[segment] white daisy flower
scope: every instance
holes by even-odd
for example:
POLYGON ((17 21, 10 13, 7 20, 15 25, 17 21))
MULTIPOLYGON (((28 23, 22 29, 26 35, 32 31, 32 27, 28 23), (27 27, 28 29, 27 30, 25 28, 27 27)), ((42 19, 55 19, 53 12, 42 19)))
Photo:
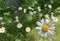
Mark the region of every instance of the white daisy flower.
POLYGON ((21 22, 20 24, 19 22, 17 25, 17 28, 21 28, 22 26, 21 22))
POLYGON ((4 25, 5 23, 6 22, 1 22, 1 25, 4 25))
POLYGON ((15 19, 18 19, 20 17, 16 16, 15 19))
POLYGON ((48 5, 48 6, 51 10, 52 6, 52 5, 48 5))
POLYGON ((53 17, 55 18, 52 18, 54 22, 58 22, 58 18, 57 17, 53 17))
POLYGON ((44 7, 47 7, 47 4, 45 4, 44 7))
POLYGON ((5 31, 5 27, 1 27, 3 28, 0 28, 0 33, 5 33, 6 29, 5 31))
POLYGON ((36 12, 37 11, 33 11, 34 15, 36 12))
POLYGON ((16 19, 15 22, 19 22, 19 19, 16 19))
POLYGON ((26 7, 23 11, 25 14, 27 11, 26 7))
POLYGON ((53 15, 55 13, 52 12, 51 14, 53 15))
POLYGON ((58 18, 53 16, 53 15, 52 13, 51 17, 54 22, 58 22, 58 18))
POLYGON ((38 30, 38 34, 42 37, 46 37, 45 38, 48 36, 54 35, 53 34, 53 33, 55 29, 54 24, 51 23, 49 19, 45 19, 45 22, 44 19, 42 19, 40 23, 38 20, 36 24, 37 24, 36 30, 37 29, 38 30))
POLYGON ((28 9, 33 10, 35 10, 31 7, 28 7, 28 9))
POLYGON ((24 8, 20 7, 19 6, 18 10, 22 10, 24 8))
POLYGON ((41 9, 39 5, 37 8, 40 13, 41 9))
POLYGON ((3 17, 0 17, 0 20, 3 20, 3 17))
POLYGON ((25 31, 28 32, 30 32, 31 28, 30 27, 26 27, 25 31))
POLYGON ((31 15, 35 14, 31 11, 28 13, 31 15))

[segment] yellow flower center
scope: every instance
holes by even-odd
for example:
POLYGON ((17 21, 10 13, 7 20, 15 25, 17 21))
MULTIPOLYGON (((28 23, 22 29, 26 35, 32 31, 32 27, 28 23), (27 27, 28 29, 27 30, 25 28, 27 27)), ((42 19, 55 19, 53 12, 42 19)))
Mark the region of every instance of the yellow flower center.
POLYGON ((42 31, 47 32, 49 28, 48 25, 46 25, 46 24, 42 26, 42 31))

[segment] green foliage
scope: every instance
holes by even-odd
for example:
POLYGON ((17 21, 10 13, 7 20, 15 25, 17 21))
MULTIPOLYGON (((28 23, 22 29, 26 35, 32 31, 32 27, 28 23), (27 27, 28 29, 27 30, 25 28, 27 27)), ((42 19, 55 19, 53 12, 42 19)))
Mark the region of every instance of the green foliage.
MULTIPOLYGON (((6 33, 2 34, 0 33, 0 41, 43 41, 43 39, 42 39, 38 35, 35 29, 35 26, 36 26, 36 21, 38 21, 39 20, 40 21, 41 18, 39 17, 39 13, 43 13, 43 15, 46 14, 46 13, 50 15, 51 12, 54 12, 56 16, 57 15, 58 16, 60 14, 60 0, 58 1, 57 0, 52 0, 53 1, 53 4, 49 0, 17 0, 17 2, 20 7, 27 8, 30 6, 35 9, 34 10, 36 10, 37 12, 36 14, 33 15, 33 16, 29 14, 28 14, 29 11, 33 11, 33 10, 27 10, 27 13, 24 13, 22 11, 18 10, 18 7, 15 6, 11 4, 7 0, 0 0, 0 17, 3 17, 3 20, 0 20, 0 27, 4 26, 6 28, 6 33), (31 31, 28 33, 25 31, 25 29, 27 26, 30 26, 31 27, 31 31), (23 27, 19 29, 16 26, 18 23, 22 23, 23 24, 23 27), (48 5, 51 4, 53 6, 51 10, 48 8, 48 6, 47 7, 44 7, 45 4, 47 4, 48 5), (41 6, 42 11, 40 12, 38 12, 36 8, 37 6, 41 6), (15 18, 17 16, 19 17, 19 22, 15 22, 15 18), (1 23, 4 22, 5 24, 2 25, 1 23), (37 1, 37 3, 34 3, 35 1, 37 1), (56 4, 56 3, 58 3, 56 4)), ((58 27, 56 32, 57 34, 56 35, 57 38, 56 38, 57 41, 60 41, 60 39, 59 39, 60 38, 57 32, 59 32, 60 33, 58 29, 59 29, 60 26, 59 25, 60 23, 59 24, 56 24, 57 27, 58 27), (57 36, 58 35, 58 36, 57 36), (59 38, 58 38, 59 37, 59 38), (57 40, 58 39, 58 40, 57 40)), ((47 41, 48 41, 48 40, 47 41)))

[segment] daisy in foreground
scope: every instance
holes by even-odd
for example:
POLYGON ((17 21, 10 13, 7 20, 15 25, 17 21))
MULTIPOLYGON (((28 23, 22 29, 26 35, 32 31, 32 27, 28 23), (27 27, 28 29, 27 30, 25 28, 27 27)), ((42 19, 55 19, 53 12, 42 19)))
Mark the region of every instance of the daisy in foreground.
POLYGON ((48 19, 44 19, 46 20, 42 19, 41 22, 37 21, 36 23, 37 25, 36 30, 37 28, 38 34, 42 37, 46 37, 44 38, 49 37, 52 35, 53 35, 55 29, 54 24, 48 19))
POLYGON ((0 28, 0 33, 5 33, 5 27, 1 27, 3 28, 0 28))

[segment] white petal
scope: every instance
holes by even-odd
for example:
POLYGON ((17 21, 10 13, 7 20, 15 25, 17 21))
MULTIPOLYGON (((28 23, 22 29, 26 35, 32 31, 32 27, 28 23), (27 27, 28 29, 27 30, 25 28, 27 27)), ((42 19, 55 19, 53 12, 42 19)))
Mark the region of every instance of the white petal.
POLYGON ((50 28, 51 27, 54 27, 55 24, 51 23, 49 23, 50 28))
POLYGON ((49 24, 50 20, 48 19, 46 19, 45 22, 47 24, 49 24))
POLYGON ((38 33, 42 38, 44 35, 41 29, 38 33))
POLYGON ((55 30, 55 27, 51 27, 48 29, 52 30, 55 30))
POLYGON ((45 37, 47 37, 47 31, 45 34, 45 37))
POLYGON ((43 20, 42 18, 41 23, 44 24, 44 19, 43 20))
POLYGON ((48 31, 49 33, 49 34, 53 35, 52 31, 48 31))
POLYGON ((43 28, 41 27, 36 27, 37 30, 41 30, 43 28))
POLYGON ((37 20, 36 24, 41 27, 43 24, 42 24, 38 21, 37 20))

